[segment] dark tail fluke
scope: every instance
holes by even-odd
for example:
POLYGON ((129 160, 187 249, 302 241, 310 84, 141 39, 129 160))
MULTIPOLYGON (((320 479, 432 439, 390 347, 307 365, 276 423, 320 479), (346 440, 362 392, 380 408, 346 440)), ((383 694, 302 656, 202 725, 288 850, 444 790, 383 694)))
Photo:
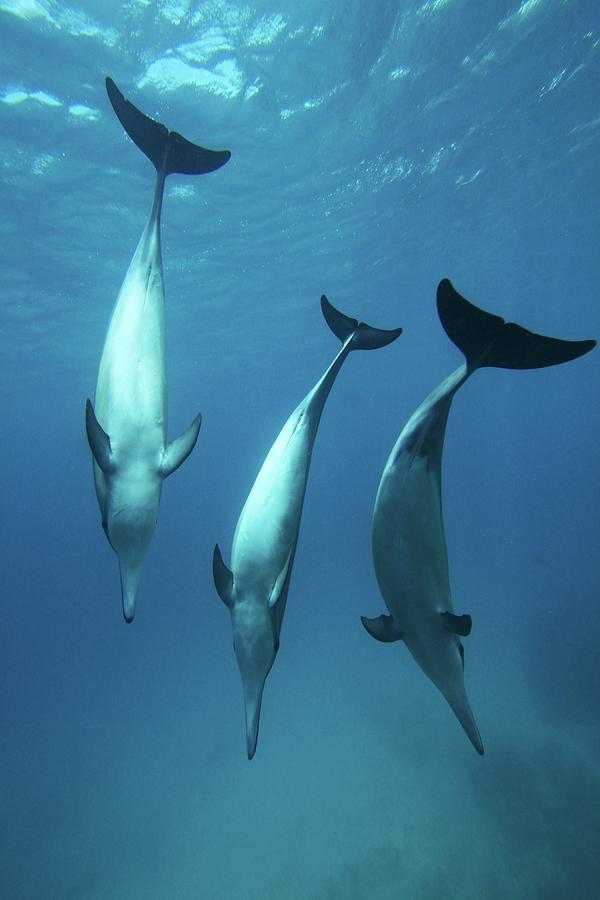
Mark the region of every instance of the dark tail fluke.
POLYGON ((447 278, 440 282, 437 292, 437 303, 440 320, 448 336, 465 355, 468 369, 472 371, 480 367, 500 367, 512 369, 531 369, 557 365, 580 357, 595 347, 596 340, 568 341, 548 337, 532 332, 514 323, 507 323, 500 317, 487 312, 475 306, 459 294, 447 278))
POLYGON ((321 307, 325 320, 335 335, 343 342, 352 337, 351 349, 378 349, 391 343, 401 335, 402 328, 388 330, 376 329, 364 323, 360 323, 355 319, 347 316, 334 308, 325 295, 321 296, 321 307))
POLYGON ((191 143, 177 132, 169 132, 165 126, 147 116, 126 99, 111 78, 106 77, 106 88, 110 101, 117 116, 130 138, 145 154, 153 163, 158 171, 165 161, 165 174, 175 173, 186 174, 204 174, 218 169, 228 161, 231 155, 229 151, 212 151, 191 143))

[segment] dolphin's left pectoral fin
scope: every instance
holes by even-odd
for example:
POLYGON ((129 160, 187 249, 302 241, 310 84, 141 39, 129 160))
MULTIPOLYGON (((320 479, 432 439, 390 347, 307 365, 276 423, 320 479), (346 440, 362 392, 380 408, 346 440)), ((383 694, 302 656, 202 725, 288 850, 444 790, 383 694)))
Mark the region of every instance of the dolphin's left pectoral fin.
POLYGON ((471 634, 472 622, 471 616, 467 614, 461 615, 456 615, 447 611, 440 614, 448 631, 454 634, 465 637, 471 634))
POLYGON ((403 634, 399 632, 394 623, 392 616, 386 615, 382 615, 374 618, 361 617, 361 621, 365 629, 372 637, 381 642, 393 642, 403 639, 403 634))
POLYGON ((218 543, 214 548, 213 561, 213 577, 216 589, 219 596, 223 603, 231 610, 233 607, 233 574, 223 561, 218 543))
POLYGON ((163 454, 163 458, 160 468, 160 473, 164 479, 172 474, 175 470, 181 466, 193 450, 197 440, 201 424, 201 415, 198 414, 186 431, 173 441, 169 443, 163 454))
POLYGON ((86 433, 91 451, 97 464, 104 473, 108 474, 114 470, 114 463, 111 444, 109 436, 102 428, 98 422, 91 401, 87 398, 85 415, 86 433))

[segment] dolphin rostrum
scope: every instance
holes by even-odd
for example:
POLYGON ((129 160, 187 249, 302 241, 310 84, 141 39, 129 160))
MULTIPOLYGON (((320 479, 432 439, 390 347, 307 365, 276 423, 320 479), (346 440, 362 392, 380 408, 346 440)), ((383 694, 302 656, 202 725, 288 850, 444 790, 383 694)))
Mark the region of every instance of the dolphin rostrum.
POLYGON ((456 292, 449 280, 442 280, 437 290, 437 306, 441 322, 447 334, 465 355, 466 362, 438 386, 416 410, 400 434, 385 466, 374 506, 372 538, 374 565, 379 588, 390 614, 372 618, 361 617, 364 627, 377 640, 385 642, 403 640, 415 660, 444 696, 479 754, 483 754, 483 746, 465 690, 464 679, 464 653, 460 638, 471 632, 471 616, 454 614, 449 582, 448 564, 441 503, 441 464, 446 423, 455 393, 478 368, 486 366, 519 369, 539 368, 563 363, 585 354, 595 346, 595 341, 564 341, 536 334, 476 307, 456 292))
POLYGON ((314 442, 325 403, 339 370, 350 352, 359 349, 374 349, 386 346, 401 334, 402 329, 388 330, 375 329, 337 311, 323 294, 321 301, 322 312, 330 328, 343 343, 342 348, 322 377, 291 414, 273 444, 258 474, 240 515, 233 539, 230 571, 223 561, 218 545, 214 549, 213 572, 217 592, 230 611, 235 651, 243 685, 246 722, 247 754, 251 760, 256 750, 261 703, 265 680, 272 666, 279 647, 279 638, 298 538, 302 510, 314 442))
POLYGON ((210 172, 224 165, 230 157, 229 151, 214 152, 193 144, 145 115, 126 99, 111 79, 106 78, 106 90, 116 115, 132 140, 154 164, 157 174, 152 210, 120 290, 106 336, 98 373, 94 408, 88 398, 85 418, 88 441, 93 455, 94 480, 104 531, 119 560, 124 619, 129 623, 133 620, 143 560, 156 524, 163 480, 184 462, 196 443, 201 421, 199 414, 182 435, 168 444, 166 434, 167 412, 166 388, 164 291, 160 239, 160 220, 165 177, 171 173, 198 174, 210 172))

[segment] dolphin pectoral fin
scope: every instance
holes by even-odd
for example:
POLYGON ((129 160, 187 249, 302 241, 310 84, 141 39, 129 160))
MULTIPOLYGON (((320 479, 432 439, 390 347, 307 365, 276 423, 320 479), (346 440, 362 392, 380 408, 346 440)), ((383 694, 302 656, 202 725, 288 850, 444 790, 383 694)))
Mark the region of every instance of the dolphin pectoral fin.
POLYGON ((106 474, 112 473, 115 467, 112 452, 111 442, 109 437, 99 424, 95 415, 91 401, 87 398, 85 416, 86 432, 90 448, 96 462, 102 471, 106 474))
POLYGON ((442 618, 448 631, 456 635, 465 637, 470 635, 472 628, 472 620, 471 616, 467 614, 461 615, 456 615, 450 612, 446 611, 441 613, 442 618))
POLYGON ((361 617, 361 621, 365 629, 372 637, 381 642, 393 642, 403 639, 402 633, 398 631, 394 623, 392 616, 386 615, 382 615, 374 618, 361 617))
POLYGON ((233 573, 228 569, 223 560, 221 554, 218 544, 215 547, 213 557, 213 577, 216 589, 219 597, 229 610, 233 607, 233 598, 232 594, 233 582, 233 573))
POLYGON ((167 477, 180 467, 193 450, 197 440, 201 424, 201 415, 198 414, 186 431, 173 441, 169 443, 163 454, 163 458, 160 468, 160 473, 163 478, 167 477))
POLYGON ((291 561, 293 557, 295 547, 292 547, 289 553, 285 563, 274 584, 268 602, 269 608, 273 608, 277 602, 283 595, 285 591, 286 582, 290 573, 291 561))

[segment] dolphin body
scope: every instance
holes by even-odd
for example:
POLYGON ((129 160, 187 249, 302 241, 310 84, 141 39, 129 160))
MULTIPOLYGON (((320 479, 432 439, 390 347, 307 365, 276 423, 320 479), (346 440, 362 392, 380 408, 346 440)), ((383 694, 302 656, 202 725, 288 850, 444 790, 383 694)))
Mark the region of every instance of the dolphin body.
POLYGON ((595 341, 563 341, 536 334, 477 308, 456 292, 448 279, 438 286, 437 299, 438 313, 446 333, 465 355, 466 363, 445 379, 416 410, 400 434, 385 466, 374 506, 372 541, 374 565, 379 587, 390 614, 372 618, 361 617, 364 627, 376 639, 383 642, 403 640, 416 661, 445 697, 478 753, 483 755, 483 746, 465 690, 464 679, 464 652, 460 638, 471 632, 471 616, 454 614, 449 582, 448 564, 441 503, 441 463, 446 424, 454 395, 476 369, 486 366, 520 369, 531 369, 560 364, 585 354, 595 346, 595 341))
POLYGON ((213 559, 213 575, 218 594, 230 612, 236 656, 242 679, 245 703, 247 754, 251 760, 256 750, 263 688, 279 647, 279 639, 298 538, 301 517, 312 452, 324 405, 340 368, 350 352, 359 349, 374 349, 388 345, 401 334, 402 329, 379 330, 346 316, 334 308, 323 294, 321 301, 322 311, 329 327, 343 343, 341 349, 322 377, 291 414, 273 444, 260 470, 240 515, 233 539, 230 570, 226 567, 217 544, 213 559))
POLYGON ((166 386, 164 289, 160 239, 160 220, 165 177, 171 173, 198 174, 210 172, 224 165, 230 157, 229 151, 214 152, 195 145, 146 116, 126 100, 113 81, 107 77, 106 89, 115 113, 130 137, 154 164, 157 174, 152 210, 120 290, 108 329, 100 363, 95 396, 95 409, 87 399, 85 419, 87 436, 92 453, 95 487, 105 533, 119 560, 124 618, 128 622, 133 621, 143 560, 156 524, 163 480, 182 464, 195 446, 201 422, 199 414, 181 436, 168 444, 166 434, 167 410, 166 386))

